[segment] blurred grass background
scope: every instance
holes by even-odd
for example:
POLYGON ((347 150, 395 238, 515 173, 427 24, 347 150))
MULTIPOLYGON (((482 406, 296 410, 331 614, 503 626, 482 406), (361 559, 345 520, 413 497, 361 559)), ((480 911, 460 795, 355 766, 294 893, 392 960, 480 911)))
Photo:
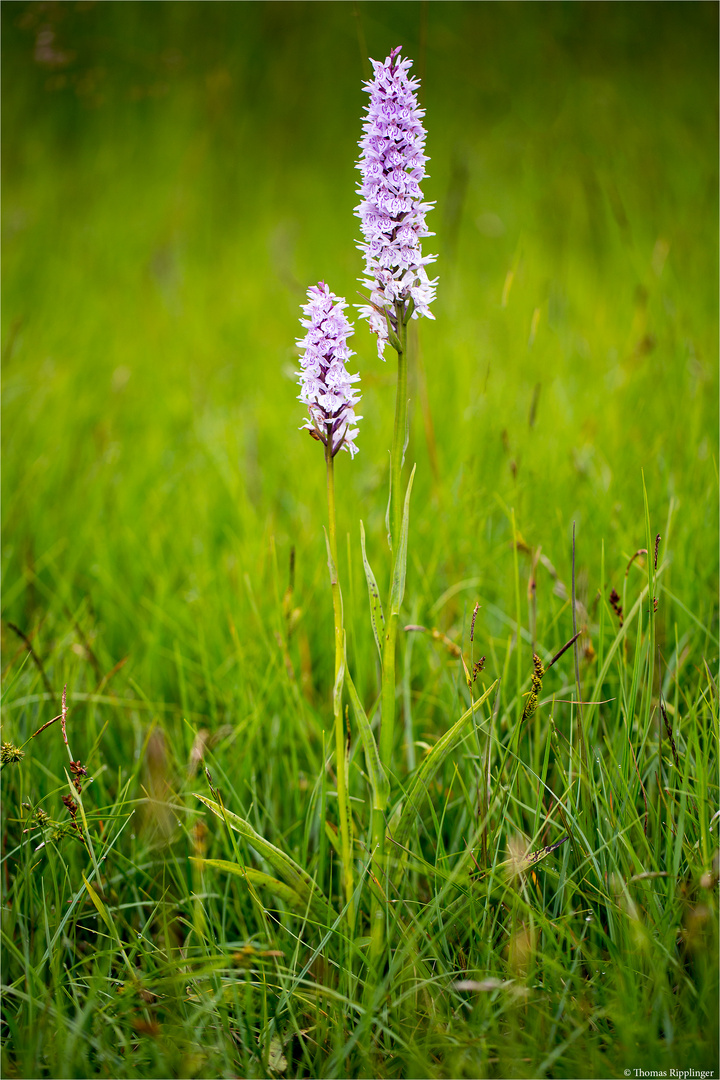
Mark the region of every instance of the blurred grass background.
MULTIPOLYGON (((410 456, 420 462, 415 527, 436 557, 437 590, 471 575, 495 589, 498 530, 507 528, 492 493, 514 506, 521 533, 567 567, 569 523, 576 519, 582 559, 596 566, 600 537, 613 549, 632 552, 640 544, 641 468, 659 522, 673 496, 683 508, 675 528, 676 559, 694 567, 692 607, 702 620, 714 601, 716 507, 707 498, 716 443, 717 149, 715 6, 711 4, 89 4, 4 4, 4 437, 5 605, 7 617, 30 626, 47 607, 38 586, 25 589, 27 568, 74 607, 87 596, 102 620, 105 645, 115 660, 132 651, 135 675, 165 696, 174 692, 173 677, 146 654, 162 633, 156 609, 190 629, 226 635, 226 613, 245 611, 242 572, 257 573, 268 535, 274 534, 282 565, 295 542, 299 582, 322 587, 323 478, 316 445, 296 432, 300 410, 293 381, 299 304, 307 285, 326 278, 334 290, 353 299, 360 268, 354 190, 365 50, 377 57, 401 41, 422 75, 431 160, 429 184, 440 284, 436 323, 420 327, 422 359, 437 456, 435 484, 417 414, 410 456), (692 505, 692 529, 681 527, 692 505), (534 427, 527 422, 537 392, 534 427)), ((373 340, 361 325, 354 340, 365 393, 361 459, 342 465, 341 526, 356 533, 358 510, 381 534, 394 371, 376 362, 373 340)))
MULTIPOLYGON (((274 533, 279 550, 298 542, 301 580, 316 578, 323 477, 314 444, 297 434, 293 381, 298 305, 308 284, 326 277, 335 291, 353 298, 359 269, 354 188, 364 46, 377 57, 401 40, 424 78, 438 264, 441 285, 435 324, 421 327, 422 357, 436 442, 445 536, 437 536, 435 513, 416 524, 452 554, 447 578, 495 574, 473 518, 496 490, 515 507, 522 532, 567 559, 569 521, 634 551, 642 467, 653 508, 662 519, 670 496, 696 503, 713 472, 716 406, 717 203, 715 5, 269 4, 8 4, 4 6, 4 332, 6 604, 10 615, 27 620, 35 594, 18 592, 24 569, 51 555, 42 581, 112 612, 104 631, 112 654, 133 650, 142 671, 143 598, 194 626, 197 605, 226 606, 241 565, 255 567, 263 534, 274 533), (534 428, 527 423, 536 384, 539 395, 534 428)), ((341 472, 348 529, 359 504, 381 522, 393 371, 376 363, 372 340, 361 326, 355 339, 365 393, 362 459, 341 472)), ((418 424, 412 450, 420 460, 418 505, 426 504, 432 478, 418 424)), ((701 583, 714 569, 688 553, 701 583)))
MULTIPOLYGON (((599 586, 603 542, 606 586, 621 589, 627 559, 645 543, 641 469, 645 477, 653 526, 669 559, 657 638, 663 651, 696 667, 717 657, 718 11, 712 3, 4 3, 2 7, 3 287, 3 651, 6 688, 4 737, 20 745, 51 714, 67 681, 80 756, 106 771, 94 790, 112 802, 126 777, 146 777, 149 731, 163 731, 156 769, 174 785, 202 726, 221 735, 219 758, 239 787, 261 785, 265 812, 284 830, 303 818, 305 795, 281 777, 318 769, 320 748, 276 685, 285 659, 277 644, 292 547, 296 551, 291 656, 306 702, 329 727, 331 608, 324 556, 324 473, 318 446, 303 434, 294 378, 299 307, 307 287, 321 279, 353 302, 361 269, 354 189, 368 55, 381 59, 398 43, 414 61, 427 111, 431 250, 439 253, 436 320, 415 327, 410 461, 417 461, 406 606, 414 619, 458 637, 478 595, 483 601, 476 634, 496 676, 516 612, 509 508, 526 543, 543 551, 569 583, 572 522, 577 524, 579 597, 590 609, 599 586), (44 673, 31 663, 15 626, 30 639, 44 673)), ((386 575, 383 533, 395 370, 377 360, 374 338, 360 325, 353 341, 363 394, 359 458, 338 461, 339 535, 351 537, 342 561, 356 681, 366 696, 376 681, 358 542, 358 517, 363 517, 377 577, 386 575)), ((436 685, 427 649, 416 642, 404 700, 419 697, 422 733, 447 727, 458 675, 436 685)), ((550 651, 571 636, 570 614, 541 572, 537 585, 538 635, 550 651)), ((56 778, 35 765, 19 795, 41 799, 57 789, 56 778)))

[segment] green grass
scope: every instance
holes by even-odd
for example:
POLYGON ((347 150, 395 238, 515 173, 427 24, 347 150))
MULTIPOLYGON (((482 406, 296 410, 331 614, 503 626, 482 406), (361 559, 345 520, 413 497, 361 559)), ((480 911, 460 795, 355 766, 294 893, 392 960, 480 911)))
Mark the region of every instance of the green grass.
MULTIPOLYGON (((8 1077, 614 1077, 633 1069, 718 1071, 717 827, 718 823, 717 6, 709 4, 33 4, 3 3, 3 740, 25 748, 25 759, 2 769, 2 1071, 8 1077), (359 920, 350 934, 342 917, 332 732, 333 626, 325 547, 324 465, 317 445, 303 434, 294 378, 300 302, 318 278, 352 300, 361 268, 353 206, 365 56, 382 57, 401 41, 423 79, 437 263, 436 321, 412 325, 410 464, 416 463, 403 624, 439 631, 401 633, 398 655, 398 716, 388 822, 434 746, 471 706, 459 659, 441 635, 471 658, 469 623, 478 600, 473 657, 487 656, 475 696, 500 679, 421 800, 385 904, 391 959, 379 975, 368 968, 370 802, 362 743, 353 725, 350 768, 359 920), (315 878, 324 902, 265 882, 282 871, 195 798, 213 799, 204 766, 225 807, 315 878), (571 649, 545 675, 537 713, 518 727, 536 650, 545 664, 571 638, 574 525, 581 718, 571 649), (59 709, 67 683, 69 746, 93 779, 82 787, 82 841, 61 800, 70 787, 59 723, 28 741, 59 709), (569 838, 534 866, 524 855, 569 838), (635 558, 660 533, 659 559, 635 558), (50 28, 56 64, 36 46, 50 28), (489 812, 477 816, 487 768, 489 812), (625 615, 622 627, 609 599, 614 588, 625 615)), ((337 461, 339 563, 351 675, 369 713, 381 689, 360 547, 359 519, 383 598, 390 585, 384 522, 394 399, 394 365, 377 362, 374 338, 360 325, 353 340, 364 391, 359 458, 337 461)))

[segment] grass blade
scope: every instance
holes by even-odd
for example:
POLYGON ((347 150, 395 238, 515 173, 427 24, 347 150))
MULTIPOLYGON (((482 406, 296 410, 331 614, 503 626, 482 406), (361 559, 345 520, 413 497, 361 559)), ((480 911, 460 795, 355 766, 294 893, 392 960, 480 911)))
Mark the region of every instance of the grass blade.
POLYGON ((359 729, 364 748, 367 766, 373 793, 373 808, 383 811, 386 809, 390 789, 389 780, 381 762, 377 745, 367 716, 358 695, 356 688, 348 671, 346 671, 345 678, 353 710, 359 729))
POLYGON ((256 832, 249 822, 228 810, 217 802, 195 792, 196 797, 231 828, 242 836, 275 870, 296 893, 305 901, 310 901, 313 908, 324 919, 335 917, 327 898, 322 894, 309 874, 285 853, 256 832))
POLYGON ((382 649, 381 640, 383 636, 385 621, 378 586, 366 553, 366 544, 364 526, 361 519, 360 524, 361 547, 363 563, 367 582, 370 605, 371 624, 375 641, 382 661, 382 649))
POLYGON ((411 780, 405 795, 404 803, 399 820, 392 837, 396 844, 403 847, 407 844, 413 824, 434 777, 446 759, 455 749, 465 736, 465 730, 475 711, 483 705, 497 684, 496 680, 482 695, 439 740, 422 761, 411 780))
POLYGON ((272 892, 290 907, 304 911, 307 907, 307 903, 297 890, 283 882, 261 871, 243 866, 232 861, 219 859, 207 859, 190 856, 191 861, 196 864, 200 870, 207 868, 216 869, 246 879, 254 886, 267 889, 272 892))
POLYGON ((398 616, 404 595, 406 574, 407 552, 409 525, 409 510, 411 493, 415 474, 416 466, 413 466, 406 491, 400 535, 400 539, 394 564, 393 579, 390 600, 390 614, 398 616))

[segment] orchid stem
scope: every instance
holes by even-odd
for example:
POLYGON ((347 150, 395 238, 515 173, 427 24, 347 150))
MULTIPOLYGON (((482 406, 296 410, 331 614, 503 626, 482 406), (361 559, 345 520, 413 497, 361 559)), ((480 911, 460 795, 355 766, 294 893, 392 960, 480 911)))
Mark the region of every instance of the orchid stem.
MULTIPOLYGON (((401 479, 406 437, 408 403, 407 398, 408 369, 407 358, 407 328, 403 308, 398 305, 396 311, 400 349, 396 350, 398 359, 395 415, 391 453, 390 525, 392 550, 392 571, 389 594, 392 599, 392 586, 398 566, 403 506, 401 479)), ((396 638, 399 612, 394 611, 391 598, 387 606, 382 658, 381 721, 379 751, 381 762, 389 777, 392 773, 392 758, 394 742, 396 685, 396 638)), ((373 855, 373 871, 377 879, 377 888, 373 892, 371 907, 371 958, 380 976, 385 944, 385 906, 382 900, 384 885, 387 878, 384 813, 374 811, 372 833, 373 855)))
MULTIPOLYGON (((404 454, 408 404, 407 395, 408 372, 407 355, 407 326, 402 317, 402 312, 398 310, 398 330, 402 349, 397 352, 398 364, 395 416, 391 454, 391 483, 390 516, 392 547, 392 572, 390 588, 391 593, 399 551, 403 501, 401 483, 402 467, 404 454)), ((379 749, 381 761, 386 771, 390 772, 394 742, 396 681, 395 674, 395 660, 398 613, 393 613, 390 601, 387 608, 382 664, 382 720, 379 749)))
POLYGON ((391 530, 393 554, 396 558, 402 519, 403 495, 401 484, 401 477, 405 446, 408 404, 407 394, 408 380, 407 345, 408 330, 401 314, 398 320, 399 340, 402 348, 397 352, 398 360, 398 368, 395 413, 391 458, 391 530))
MULTIPOLYGON (((353 874, 350 815, 348 797, 348 770, 347 747, 342 709, 342 694, 335 692, 334 697, 334 721, 336 748, 337 793, 342 859, 342 871, 347 911, 348 925, 352 934, 355 918, 353 895, 353 874)), ((327 472, 328 519, 329 526, 328 531, 330 553, 332 562, 331 573, 331 584, 333 600, 335 648, 335 685, 344 662, 342 597, 339 585, 336 526, 334 478, 334 460, 332 450, 332 434, 328 427, 325 453, 327 472)))

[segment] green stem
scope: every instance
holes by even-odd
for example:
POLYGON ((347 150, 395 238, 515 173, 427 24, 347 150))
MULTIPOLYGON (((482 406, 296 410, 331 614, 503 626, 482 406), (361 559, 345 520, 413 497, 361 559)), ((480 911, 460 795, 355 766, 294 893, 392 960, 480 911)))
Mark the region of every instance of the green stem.
MULTIPOLYGON (((398 556, 402 518, 403 500, 401 478, 407 422, 407 391, 408 375, 407 352, 407 326, 402 320, 402 312, 398 311, 399 338, 402 348, 398 353, 398 369, 395 412, 391 457, 390 519, 393 559, 390 592, 395 574, 395 564, 398 556)), ((395 674, 395 659, 398 616, 392 612, 392 604, 388 601, 382 659, 381 727, 379 750, 381 761, 386 771, 390 772, 394 740, 396 679, 395 674)))
MULTIPOLYGON (((403 506, 401 479, 407 423, 407 393, 408 375, 407 352, 407 325, 402 307, 396 305, 396 311, 400 348, 396 350, 398 359, 395 413, 391 454, 391 464, 389 521, 391 534, 392 566, 389 595, 391 599, 397 560, 399 556, 403 506)), ((390 598, 386 610, 386 619, 382 655, 381 724, 379 746, 380 760, 389 777, 392 771, 391 767, 395 724, 396 670, 396 642, 398 617, 390 598)), ((382 893, 387 878, 384 813, 375 807, 372 822, 373 872, 381 888, 373 890, 371 906, 371 960, 380 975, 385 943, 385 915, 382 893)))
POLYGON ((386 881, 385 866, 385 815, 383 810, 374 805, 372 812, 372 872, 378 883, 371 888, 371 938, 370 953, 371 967, 375 969, 378 980, 382 977, 382 963, 385 941, 385 906, 382 899, 386 881))
MULTIPOLYGON (((342 870, 347 908, 348 925, 352 931, 354 925, 353 876, 350 818, 347 784, 347 750, 342 710, 342 694, 334 694, 334 719, 336 750, 337 793, 342 857, 342 870)), ((335 659, 335 684, 344 661, 342 599, 339 585, 336 528, 334 477, 334 461, 332 453, 332 437, 328 431, 328 440, 325 449, 327 473, 328 516, 329 526, 328 532, 330 552, 334 571, 331 576, 334 617, 335 659)))
POLYGON ((383 646, 382 669, 381 708, 381 726, 379 746, 380 759, 384 767, 389 773, 394 739, 395 701, 395 663, 397 624, 399 618, 390 611, 386 614, 385 635, 383 646))
POLYGON ((398 353, 398 368, 395 413, 391 454, 391 511, 390 518, 393 553, 396 556, 402 520, 403 496, 401 484, 401 475, 407 423, 407 387, 408 381, 407 342, 408 330, 399 313, 399 339, 402 349, 398 353))

